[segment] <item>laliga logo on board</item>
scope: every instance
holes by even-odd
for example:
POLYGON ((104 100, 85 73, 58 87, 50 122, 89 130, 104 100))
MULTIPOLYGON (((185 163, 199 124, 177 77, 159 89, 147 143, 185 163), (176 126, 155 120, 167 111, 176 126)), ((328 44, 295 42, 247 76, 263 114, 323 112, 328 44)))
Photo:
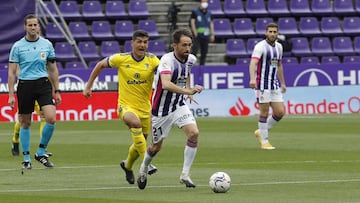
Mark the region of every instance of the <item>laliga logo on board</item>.
POLYGON ((305 70, 298 75, 295 80, 293 85, 294 87, 299 86, 313 86, 330 85, 330 86, 334 85, 334 83, 331 78, 327 73, 322 70, 314 68, 309 69, 305 70))

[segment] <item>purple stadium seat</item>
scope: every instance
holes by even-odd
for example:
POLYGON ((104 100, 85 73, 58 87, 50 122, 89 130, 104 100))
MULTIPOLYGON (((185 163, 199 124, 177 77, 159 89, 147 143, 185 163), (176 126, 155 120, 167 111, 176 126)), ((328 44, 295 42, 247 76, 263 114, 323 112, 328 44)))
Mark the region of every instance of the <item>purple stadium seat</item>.
POLYGON ((85 22, 79 21, 71 21, 69 24, 69 29, 71 32, 74 38, 74 39, 79 40, 91 40, 92 38, 89 33, 88 28, 85 22))
POLYGON ((95 0, 86 0, 88 1, 84 1, 82 5, 83 5, 82 10, 82 15, 85 21, 86 20, 99 20, 104 18, 105 16, 102 10, 102 6, 100 2, 101 1, 95 0))
POLYGON ((289 9, 292 14, 296 16, 301 16, 306 15, 308 16, 312 14, 310 7, 309 0, 290 0, 290 2, 289 9))
POLYGON ((322 17, 321 20, 321 30, 324 35, 328 35, 331 36, 335 35, 339 35, 343 34, 343 33, 342 29, 340 25, 340 20, 337 18, 339 17, 322 17))
POLYGON ((247 67, 250 63, 250 58, 248 57, 244 58, 237 58, 236 61, 236 65, 247 65, 247 67))
POLYGON ((65 69, 85 69, 85 67, 83 63, 81 62, 76 61, 72 62, 66 62, 65 67, 65 69))
POLYGON ((282 16, 286 16, 290 15, 290 12, 287 4, 287 0, 268 0, 268 10, 269 14, 273 15, 282 16))
POLYGON ((234 33, 236 36, 243 37, 255 37, 256 35, 256 34, 254 30, 253 22, 252 22, 251 18, 235 18, 234 21, 233 25, 234 33))
POLYGON ((358 15, 360 12, 360 0, 355 0, 355 4, 354 7, 355 5, 355 10, 358 15))
POLYGON ((91 29, 92 31, 92 37, 96 40, 114 40, 114 36, 111 29, 109 21, 92 21, 91 29))
POLYGON ((242 1, 243 0, 224 0, 224 12, 226 16, 231 17, 242 17, 246 15, 242 1))
POLYGON ((312 53, 318 56, 334 55, 333 50, 330 39, 327 37, 313 37, 311 41, 312 49, 312 53))
POLYGON ((305 37, 294 37, 296 38, 291 38, 290 40, 292 44, 292 54, 296 56, 308 56, 312 55, 311 48, 310 50, 310 45, 308 39, 305 37))
POLYGON ((255 27, 255 31, 257 35, 263 37, 265 35, 266 25, 270 23, 275 21, 271 18, 265 17, 267 18, 256 18, 255 27))
POLYGON ((285 65, 296 65, 298 64, 298 60, 297 57, 283 57, 282 60, 282 64, 285 65))
POLYGON ((56 55, 56 59, 60 61, 69 61, 77 59, 77 55, 76 57, 73 46, 67 42, 56 42, 54 47, 56 55))
POLYGON ((344 56, 343 59, 343 63, 345 64, 349 64, 360 63, 360 56, 352 55, 350 56, 344 56))
POLYGON ((260 16, 264 16, 268 15, 268 12, 265 5, 265 1, 263 0, 246 0, 246 13, 250 16, 255 16, 259 17, 260 16))
POLYGON ((304 36, 318 36, 322 34, 320 29, 319 22, 316 17, 300 17, 299 28, 300 33, 304 36))
POLYGON ((211 13, 213 17, 223 17, 225 16, 224 12, 222 8, 222 4, 220 0, 209 0, 208 3, 208 8, 207 8, 211 13))
POLYGON ((320 64, 319 58, 316 56, 308 56, 306 57, 301 57, 300 62, 300 64, 305 65, 311 65, 320 64))
POLYGON ((355 53, 354 50, 351 38, 347 36, 336 36, 338 37, 334 37, 332 41, 333 49, 335 53, 335 54, 340 55, 350 55, 354 53, 355 53))
POLYGON ((56 62, 56 65, 59 70, 61 69, 65 69, 64 68, 61 62, 56 62))
POLYGON ((81 15, 79 10, 79 6, 77 2, 78 1, 61 1, 59 5, 59 9, 62 16, 67 20, 78 20, 82 18, 82 15, 81 15))
POLYGON ((105 10, 105 14, 107 18, 112 19, 120 19, 124 18, 124 19, 128 17, 128 14, 125 8, 123 1, 108 0, 106 1, 105 10))
POLYGON ((360 17, 356 16, 352 16, 352 17, 347 16, 343 18, 343 24, 342 29, 343 27, 343 33, 347 35, 359 35, 360 33, 360 17))
MULTIPOLYGON (((55 6, 51 1, 47 1, 45 2, 44 2, 47 8, 54 17, 58 17, 58 15, 56 11, 55 6)), ((45 11, 45 16, 48 18, 50 18, 50 15, 46 12, 45 11)))
POLYGON ((233 32, 231 23, 229 18, 216 18, 213 20, 214 26, 214 34, 216 39, 216 37, 221 38, 229 38, 234 37, 234 32, 233 32))
POLYGON ((146 18, 150 17, 150 13, 149 13, 147 5, 146 0, 130 0, 128 4, 128 11, 129 17, 134 18, 146 18))
POLYGON ((131 52, 132 50, 131 41, 130 40, 126 40, 124 43, 124 52, 131 52))
POLYGON ((46 26, 46 36, 49 40, 54 41, 63 41, 65 40, 65 36, 61 32, 55 23, 49 22, 46 26))
POLYGON ((354 50, 356 53, 360 53, 360 36, 355 36, 353 42, 354 40, 354 50))
POLYGON ((256 44, 265 38, 248 38, 247 41, 246 48, 247 52, 251 55, 256 44))
POLYGON ((157 40, 150 40, 148 46, 148 52, 152 53, 160 58, 162 58, 160 57, 166 53, 166 44, 164 40, 163 39, 159 39, 157 40))
POLYGON ((159 34, 156 23, 155 21, 151 19, 146 19, 148 20, 139 20, 138 23, 138 29, 140 29, 144 30, 148 32, 150 38, 154 39, 155 38, 159 38, 160 35, 159 34))
POLYGON ((298 29, 296 19, 293 17, 280 17, 278 20, 279 32, 284 35, 287 36, 298 36, 300 34, 298 29))
POLYGON ((93 60, 97 60, 101 57, 100 56, 97 52, 97 48, 95 42, 93 41, 82 41, 78 43, 78 47, 80 51, 81 54, 85 60, 89 61, 93 60))
POLYGON ((0 63, 0 70, 8 70, 8 68, 9 64, 7 63, 0 63))
POLYGON ((340 63, 340 59, 339 56, 324 56, 322 57, 321 58, 321 64, 336 64, 340 63))
POLYGON ((236 39, 228 39, 226 43, 226 56, 230 57, 231 58, 236 58, 248 56, 250 55, 247 53, 245 44, 243 39, 238 38, 236 39))
POLYGON ((100 54, 102 57, 106 57, 112 55, 112 54, 121 52, 120 46, 118 42, 119 41, 102 41, 101 44, 100 50, 100 54))
POLYGON ((117 39, 122 40, 128 40, 132 38, 132 34, 134 31, 134 25, 132 21, 130 20, 117 20, 115 23, 114 34, 117 39))
POLYGON ((334 10, 335 13, 339 15, 355 15, 356 13, 353 2, 353 0, 334 0, 333 4, 334 10))
POLYGON ((312 0, 311 7, 311 9, 314 15, 318 16, 331 15, 334 13, 333 6, 332 7, 332 2, 329 0, 312 0))

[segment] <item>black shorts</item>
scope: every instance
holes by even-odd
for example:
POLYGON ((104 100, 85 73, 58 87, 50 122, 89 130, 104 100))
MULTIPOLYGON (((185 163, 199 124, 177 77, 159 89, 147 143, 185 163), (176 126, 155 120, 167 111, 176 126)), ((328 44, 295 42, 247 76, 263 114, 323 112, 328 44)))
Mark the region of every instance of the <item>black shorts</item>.
POLYGON ((18 108, 18 113, 21 114, 30 114, 34 111, 35 99, 39 104, 40 108, 45 105, 55 105, 53 98, 52 89, 52 85, 49 79, 47 78, 39 78, 41 79, 33 80, 19 80, 17 88, 18 108))

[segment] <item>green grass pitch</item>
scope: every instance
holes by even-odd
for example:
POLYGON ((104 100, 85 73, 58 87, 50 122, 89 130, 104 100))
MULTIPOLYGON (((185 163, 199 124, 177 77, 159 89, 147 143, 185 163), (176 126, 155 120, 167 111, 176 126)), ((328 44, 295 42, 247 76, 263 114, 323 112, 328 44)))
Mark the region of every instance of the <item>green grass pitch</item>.
MULTIPOLYGON (((185 136, 181 130, 174 128, 153 163, 159 168, 158 173, 148 177, 148 184, 146 190, 139 190, 136 185, 130 185, 126 182, 123 171, 119 168, 119 162, 126 157, 131 138, 125 125, 120 121, 64 122, 58 122, 54 136, 48 150, 55 154, 51 159, 55 165, 55 169, 46 169, 33 159, 33 169, 21 172, 22 157, 13 157, 10 152, 13 123, 0 123, 0 202, 37 202, 86 203, 90 202, 169 203, 191 202, 200 203, 245 202, 255 203, 259 202, 274 203, 284 202, 317 203, 360 202, 360 114, 347 115, 287 116, 270 131, 270 141, 278 149, 271 151, 262 151, 253 133, 257 126, 257 117, 219 118, 198 118, 200 137, 198 152, 192 168, 192 179, 198 186, 194 189, 189 189, 178 183, 182 165, 185 136), (231 176, 232 184, 230 191, 224 194, 214 194, 208 186, 208 179, 215 171, 225 171, 231 176)), ((38 144, 38 123, 33 123, 32 128, 31 154, 33 155, 38 144)), ((139 160, 134 166, 135 177, 138 173, 139 160)))

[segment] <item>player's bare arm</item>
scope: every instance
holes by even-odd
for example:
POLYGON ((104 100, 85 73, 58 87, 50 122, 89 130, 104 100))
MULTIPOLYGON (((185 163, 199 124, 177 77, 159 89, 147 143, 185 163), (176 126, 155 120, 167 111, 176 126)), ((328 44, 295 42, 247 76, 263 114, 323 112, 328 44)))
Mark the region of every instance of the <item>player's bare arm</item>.
POLYGON ((250 62, 249 70, 250 80, 249 84, 250 88, 256 89, 257 88, 256 85, 256 69, 258 62, 258 60, 253 58, 252 58, 250 62))
POLYGON ((8 79, 9 97, 8 102, 9 106, 13 109, 15 104, 14 89, 14 87, 16 79, 16 74, 18 65, 15 63, 9 63, 8 74, 8 79))
POLYGON ((280 60, 278 67, 278 70, 277 75, 281 84, 281 92, 284 93, 286 92, 286 85, 283 72, 283 66, 280 60))
POLYGON ((83 91, 83 95, 87 98, 89 98, 90 97, 92 92, 91 90, 93 83, 98 76, 102 71, 102 70, 108 66, 107 63, 107 58, 104 58, 96 64, 90 75, 86 85, 83 91))
POLYGON ((53 87, 53 90, 55 94, 55 104, 57 105, 61 104, 62 99, 60 94, 59 87, 59 74, 58 69, 56 65, 55 61, 49 61, 47 64, 47 70, 49 75, 49 79, 53 87))
POLYGON ((193 95, 202 91, 202 87, 200 85, 196 85, 192 88, 183 88, 179 87, 171 81, 171 75, 169 74, 161 74, 162 87, 167 90, 173 92, 180 94, 193 95))

